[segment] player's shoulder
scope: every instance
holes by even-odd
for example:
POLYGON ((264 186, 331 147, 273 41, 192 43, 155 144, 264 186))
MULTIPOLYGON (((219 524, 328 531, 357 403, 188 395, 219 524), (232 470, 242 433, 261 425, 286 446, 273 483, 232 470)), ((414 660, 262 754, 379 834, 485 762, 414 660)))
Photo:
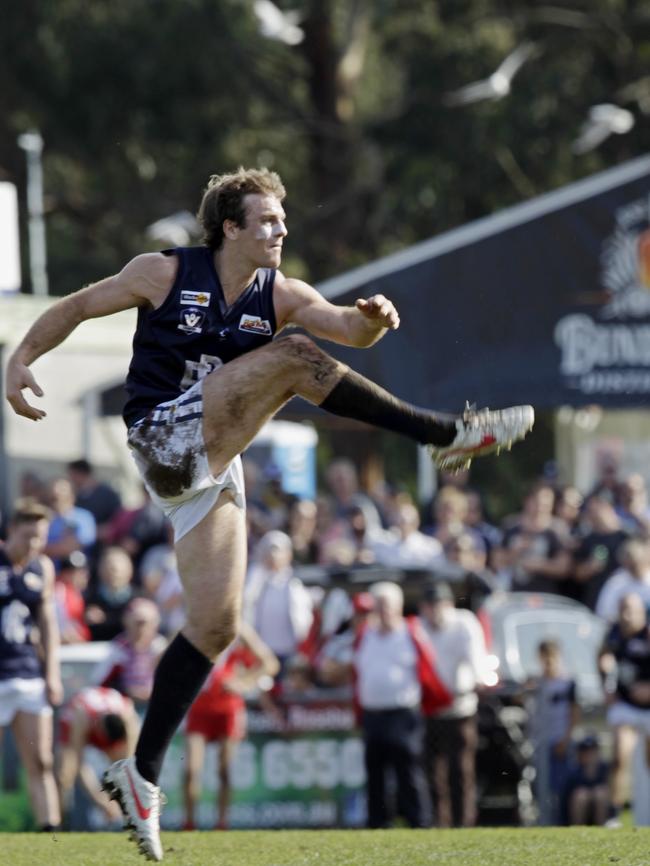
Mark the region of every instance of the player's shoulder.
POLYGON ((54 586, 56 573, 54 564, 50 557, 44 554, 38 556, 37 562, 40 567, 43 580, 44 586, 50 589, 54 586))
POLYGON ((174 255, 168 255, 158 252, 149 252, 136 255, 123 268, 119 276, 123 278, 140 282, 144 281, 148 284, 158 288, 170 288, 175 279, 178 268, 178 257, 174 255))
POLYGON ((309 290, 311 292, 316 291, 307 282, 299 278, 287 276, 281 270, 276 270, 274 284, 275 288, 285 292, 299 294, 309 290))

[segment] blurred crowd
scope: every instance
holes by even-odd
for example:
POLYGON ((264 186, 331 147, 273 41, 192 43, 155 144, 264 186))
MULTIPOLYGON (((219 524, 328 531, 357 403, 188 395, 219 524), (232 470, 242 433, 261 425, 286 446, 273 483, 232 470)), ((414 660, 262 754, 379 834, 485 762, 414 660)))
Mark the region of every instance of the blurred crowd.
MULTIPOLYGON (((640 474, 622 475, 614 458, 604 459, 592 488, 585 492, 543 477, 527 490, 519 511, 496 523, 485 512, 481 492, 472 487, 467 473, 443 476, 432 502, 421 507, 406 490, 386 484, 369 492, 361 490, 353 462, 336 458, 325 470, 325 490, 312 501, 286 494, 278 470, 244 460, 249 523, 249 567, 242 610, 247 637, 217 667, 211 683, 220 718, 215 720, 203 705, 187 730, 186 827, 193 827, 204 743, 215 740, 234 744, 244 735, 242 694, 253 687, 269 713, 276 713, 282 700, 306 698, 323 690, 336 690, 354 700, 365 744, 369 827, 388 826, 395 811, 412 826, 473 826, 477 820, 478 702, 498 681, 480 608, 486 596, 506 591, 552 593, 579 601, 608 624, 599 662, 614 745, 605 764, 597 736, 582 732, 575 684, 563 671, 562 648, 551 636, 539 646, 539 677, 525 685, 521 700, 531 711, 527 735, 534 747, 540 822, 616 824, 629 795, 626 779, 639 734, 650 737, 650 641, 646 614, 650 603, 650 507, 644 478, 640 474), (419 574, 418 591, 407 593, 393 580, 368 581, 362 592, 322 580, 322 576, 375 568, 419 574)), ((20 500, 41 502, 50 512, 45 550, 56 569, 54 604, 62 644, 111 641, 108 657, 96 671, 93 684, 105 696, 115 690, 138 711, 149 697, 156 662, 166 642, 183 626, 183 596, 168 524, 143 490, 139 506, 125 508, 117 491, 84 460, 76 460, 61 477, 45 480, 29 472, 21 478, 20 500)), ((227 824, 230 748, 223 748, 220 760, 220 826, 227 824)), ((113 743, 126 739, 126 727, 118 725, 113 743)))

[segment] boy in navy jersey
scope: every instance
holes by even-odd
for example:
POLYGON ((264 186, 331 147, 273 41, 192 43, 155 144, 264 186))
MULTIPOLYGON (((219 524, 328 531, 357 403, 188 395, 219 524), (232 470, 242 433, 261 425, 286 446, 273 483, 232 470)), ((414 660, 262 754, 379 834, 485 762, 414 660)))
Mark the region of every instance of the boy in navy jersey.
POLYGON ((241 168, 232 174, 211 177, 199 210, 205 245, 137 256, 121 272, 56 302, 36 321, 8 363, 6 395, 16 413, 37 421, 46 413, 28 404, 21 393, 25 387, 42 396, 28 365, 59 343, 82 321, 137 306, 138 322, 127 383, 129 398, 125 410, 129 444, 151 496, 162 507, 174 526, 176 555, 187 598, 187 624, 170 645, 158 666, 153 694, 134 757, 110 767, 104 783, 121 804, 143 852, 152 859, 163 859, 158 830, 160 792, 156 784, 167 744, 221 652, 237 634, 246 552, 243 482, 239 456, 261 427, 295 394, 329 411, 401 433, 431 447, 433 457, 440 467, 466 466, 472 457, 493 451, 523 437, 533 424, 533 407, 516 407, 498 412, 466 410, 462 417, 440 415, 404 403, 325 353, 308 337, 298 333, 272 339, 288 325, 300 326, 314 336, 361 348, 371 346, 400 323, 395 306, 382 295, 358 300, 353 308, 332 305, 307 283, 287 277, 278 270, 285 236, 284 188, 277 173, 241 168))
POLYGON ((18 503, 9 525, 6 543, 0 549, 0 736, 4 727, 10 726, 27 776, 31 803, 37 823, 41 829, 51 830, 60 823, 59 799, 53 772, 53 723, 52 706, 60 703, 63 695, 57 654, 58 644, 58 630, 53 600, 54 568, 50 559, 42 554, 47 538, 50 511, 37 503, 26 500, 18 503), (33 640, 37 630, 38 641, 33 640))

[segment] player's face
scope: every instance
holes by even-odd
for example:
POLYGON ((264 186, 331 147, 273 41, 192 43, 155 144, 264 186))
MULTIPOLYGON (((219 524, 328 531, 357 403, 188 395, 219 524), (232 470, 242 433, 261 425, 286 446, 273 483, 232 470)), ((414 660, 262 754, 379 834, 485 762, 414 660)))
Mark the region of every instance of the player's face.
POLYGON ((241 252, 252 260, 256 267, 279 268, 281 258, 283 241, 287 234, 285 223, 286 215, 281 203, 276 197, 271 195, 250 194, 245 197, 246 217, 246 225, 239 229, 238 238, 241 252))
POLYGON ((9 542, 18 555, 22 557, 33 557, 41 554, 47 542, 48 524, 47 520, 35 520, 18 523, 10 527, 9 538, 9 542))

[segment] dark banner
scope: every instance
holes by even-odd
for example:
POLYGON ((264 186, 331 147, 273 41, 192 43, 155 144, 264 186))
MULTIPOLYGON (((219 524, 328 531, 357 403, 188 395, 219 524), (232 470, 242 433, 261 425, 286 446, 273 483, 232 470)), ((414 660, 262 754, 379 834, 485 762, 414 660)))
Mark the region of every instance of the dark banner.
POLYGON ((531 403, 540 408, 598 403, 606 407, 633 407, 650 403, 650 168, 647 159, 633 164, 635 171, 616 169, 573 186, 580 191, 572 199, 571 188, 544 197, 541 208, 533 202, 511 209, 512 219, 492 218, 500 227, 485 231, 491 220, 482 220, 473 240, 471 226, 465 227, 463 244, 423 259, 422 244, 410 265, 409 250, 395 258, 396 266, 377 267, 371 279, 339 278, 344 290, 325 293, 336 304, 353 304, 356 298, 381 292, 394 301, 401 314, 401 327, 370 350, 335 349, 334 355, 401 396, 419 404, 457 411, 467 400, 486 406, 531 403), (626 181, 616 185, 611 182, 617 171, 626 181))

